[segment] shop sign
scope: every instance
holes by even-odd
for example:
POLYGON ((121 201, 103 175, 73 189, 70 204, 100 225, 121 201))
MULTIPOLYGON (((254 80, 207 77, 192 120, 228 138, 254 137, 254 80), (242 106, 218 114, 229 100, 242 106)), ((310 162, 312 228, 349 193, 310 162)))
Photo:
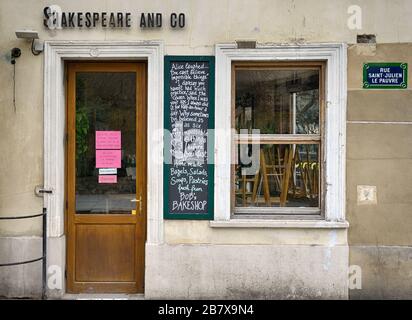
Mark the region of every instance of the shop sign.
POLYGON ((407 89, 407 63, 384 63, 365 63, 363 67, 363 89, 407 89))
POLYGON ((57 5, 51 5, 43 8, 43 23, 45 27, 51 30, 60 29, 72 29, 76 28, 85 29, 98 28, 96 27, 107 28, 131 28, 133 24, 133 20, 136 20, 138 27, 142 29, 161 29, 165 24, 172 29, 181 29, 185 27, 186 23, 186 17, 184 13, 178 12, 173 12, 167 15, 157 12, 148 12, 134 13, 125 11, 107 12, 89 11, 85 12, 77 11, 63 11, 61 7, 57 5))

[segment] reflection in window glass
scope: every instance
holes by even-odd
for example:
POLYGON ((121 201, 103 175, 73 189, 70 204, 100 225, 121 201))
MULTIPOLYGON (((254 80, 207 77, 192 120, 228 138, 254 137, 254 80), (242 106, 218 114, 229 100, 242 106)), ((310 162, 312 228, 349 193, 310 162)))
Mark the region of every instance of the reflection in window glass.
POLYGON ((259 129, 261 134, 319 134, 319 70, 266 70, 236 70, 236 95, 235 99, 236 128, 239 133, 239 129, 247 129, 250 133, 252 129, 259 129))
POLYGON ((130 200, 135 198, 136 188, 136 89, 136 73, 128 72, 81 72, 76 74, 76 213, 129 213, 136 207, 130 200), (99 183, 99 170, 96 166, 96 131, 121 131, 121 144, 120 148, 121 160, 120 168, 116 168, 116 183, 106 177, 106 184, 102 179, 99 183))

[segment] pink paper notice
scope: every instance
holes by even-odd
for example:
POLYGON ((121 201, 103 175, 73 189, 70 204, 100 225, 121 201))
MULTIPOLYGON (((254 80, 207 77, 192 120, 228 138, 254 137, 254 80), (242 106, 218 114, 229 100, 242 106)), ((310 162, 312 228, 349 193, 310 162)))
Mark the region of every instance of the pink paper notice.
POLYGON ((121 131, 96 131, 95 140, 96 145, 96 149, 121 149, 121 131))
POLYGON ((117 175, 99 175, 98 182, 99 183, 117 183, 117 175))
POLYGON ((121 150, 96 150, 96 168, 121 168, 121 150))

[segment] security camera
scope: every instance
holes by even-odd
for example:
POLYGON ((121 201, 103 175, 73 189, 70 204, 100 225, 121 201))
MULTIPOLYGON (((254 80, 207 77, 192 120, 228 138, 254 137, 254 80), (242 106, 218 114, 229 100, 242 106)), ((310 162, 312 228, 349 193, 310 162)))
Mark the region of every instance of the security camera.
POLYGON ((21 49, 19 48, 13 48, 11 51, 11 55, 13 58, 17 58, 21 56, 21 49))
POLYGON ((31 41, 31 50, 34 55, 38 55, 42 52, 44 48, 42 43, 38 41, 39 37, 38 32, 35 30, 29 30, 26 29, 22 30, 16 30, 15 33, 17 38, 31 41))
POLYGON ((11 50, 11 63, 14 64, 16 63, 15 59, 21 56, 21 49, 19 48, 14 48, 12 49, 11 50))

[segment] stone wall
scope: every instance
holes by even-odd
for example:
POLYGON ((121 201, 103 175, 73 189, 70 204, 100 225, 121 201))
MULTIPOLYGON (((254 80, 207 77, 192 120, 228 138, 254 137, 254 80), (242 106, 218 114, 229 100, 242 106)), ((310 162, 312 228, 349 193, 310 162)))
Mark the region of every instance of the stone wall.
POLYGON ((402 44, 353 45, 348 48, 348 93, 347 116, 347 210, 346 215, 349 222, 348 240, 350 247, 350 265, 359 265, 362 269, 362 290, 350 290, 350 297, 354 299, 371 298, 383 299, 412 298, 412 178, 412 89, 404 90, 362 90, 362 63, 367 62, 406 62, 410 65, 408 79, 411 80, 412 52, 412 43, 402 44), (377 205, 358 205, 357 200, 357 185, 366 185, 377 186, 377 205))

